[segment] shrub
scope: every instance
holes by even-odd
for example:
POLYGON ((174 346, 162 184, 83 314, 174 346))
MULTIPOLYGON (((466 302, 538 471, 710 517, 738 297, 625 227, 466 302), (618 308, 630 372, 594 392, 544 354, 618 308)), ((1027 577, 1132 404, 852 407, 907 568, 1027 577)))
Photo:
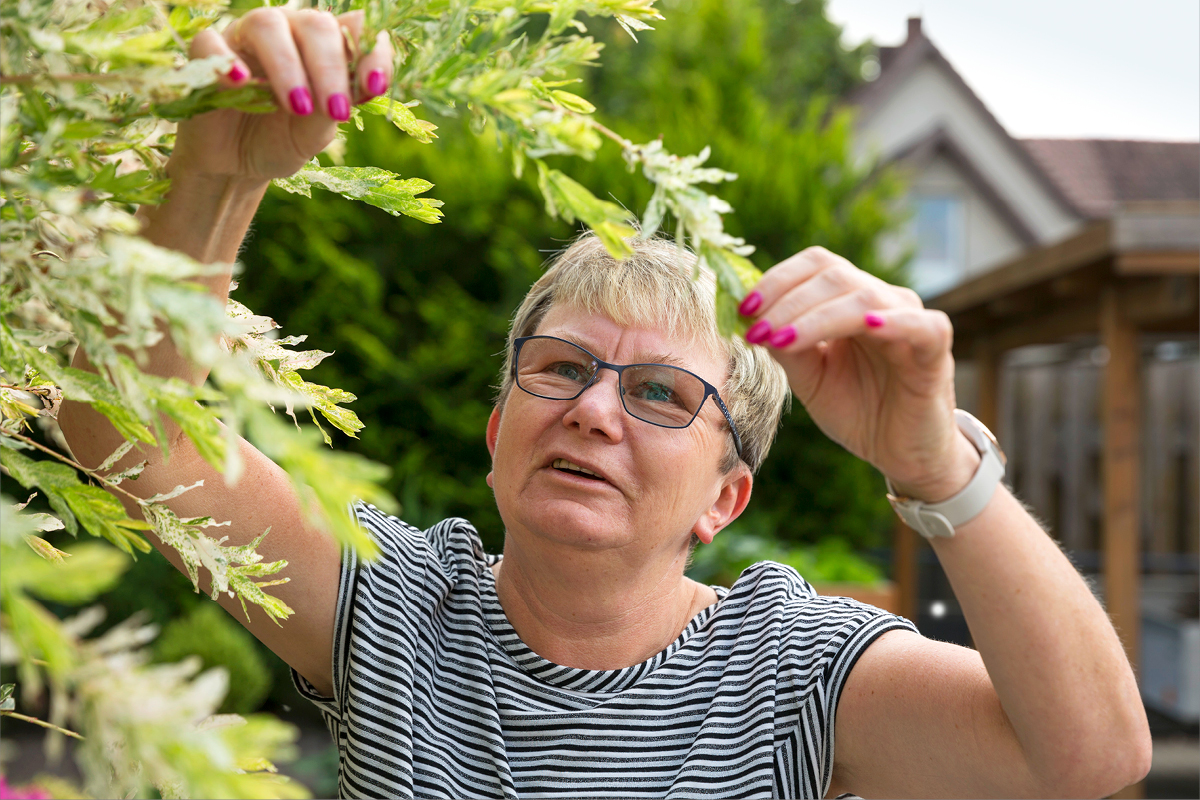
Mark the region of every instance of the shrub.
POLYGON ((826 536, 814 545, 796 546, 789 542, 780 540, 771 530, 761 527, 762 517, 734 523, 720 533, 711 544, 697 547, 687 575, 700 583, 731 586, 746 568, 757 562, 771 560, 792 567, 810 583, 840 583, 877 584, 884 579, 883 573, 873 564, 854 552, 844 536, 826 536))

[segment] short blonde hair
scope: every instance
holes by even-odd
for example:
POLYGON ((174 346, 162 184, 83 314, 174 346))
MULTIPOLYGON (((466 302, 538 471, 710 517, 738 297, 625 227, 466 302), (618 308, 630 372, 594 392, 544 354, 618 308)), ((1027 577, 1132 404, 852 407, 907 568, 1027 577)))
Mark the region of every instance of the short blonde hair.
MULTIPOLYGON (((715 277, 704 268, 696 279, 696 256, 666 239, 627 239, 634 254, 617 262, 594 234, 586 233, 574 241, 535 282, 516 311, 509 332, 504 365, 496 405, 501 411, 513 386, 513 356, 515 339, 534 334, 552 305, 575 305, 591 313, 601 313, 620 325, 654 328, 687 340, 727 359, 727 378, 720 392, 742 441, 742 459, 753 473, 758 471, 774 439, 782 416, 791 399, 784 369, 762 348, 749 345, 740 337, 724 338, 718 333, 714 306, 715 277)), ((739 460, 731 437, 720 467, 728 473, 739 460)))

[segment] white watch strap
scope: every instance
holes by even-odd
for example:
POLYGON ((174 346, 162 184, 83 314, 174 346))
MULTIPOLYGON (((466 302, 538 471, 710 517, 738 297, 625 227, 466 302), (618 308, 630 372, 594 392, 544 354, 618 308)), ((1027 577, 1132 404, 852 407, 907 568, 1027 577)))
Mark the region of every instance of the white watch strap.
POLYGON ((956 528, 978 515, 990 501, 997 485, 1005 474, 1005 457, 991 432, 969 413, 957 408, 954 413, 959 428, 981 454, 981 462, 976 472, 965 488, 947 500, 933 504, 897 495, 889 478, 887 482, 888 499, 893 508, 905 523, 926 538, 953 537, 956 528))

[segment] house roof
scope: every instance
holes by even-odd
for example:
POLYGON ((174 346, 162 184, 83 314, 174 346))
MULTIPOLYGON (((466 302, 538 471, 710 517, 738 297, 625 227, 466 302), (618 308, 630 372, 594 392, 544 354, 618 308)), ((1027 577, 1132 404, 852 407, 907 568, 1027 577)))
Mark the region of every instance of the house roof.
POLYGON ((1028 150, 1013 138, 922 30, 921 17, 912 17, 907 20, 907 39, 899 46, 878 48, 880 73, 877 79, 861 86, 847 98, 849 103, 858 109, 859 124, 870 118, 911 74, 925 62, 930 61, 943 72, 976 110, 987 126, 991 128, 1018 161, 1022 163, 1033 177, 1052 198, 1066 210, 1074 212, 1076 207, 1057 183, 1050 178, 1028 150))
POLYGON ((1090 218, 1112 217, 1119 204, 1140 201, 1200 200, 1200 142, 1173 142, 1087 139, 1024 139, 1021 143, 1082 216, 1090 218))

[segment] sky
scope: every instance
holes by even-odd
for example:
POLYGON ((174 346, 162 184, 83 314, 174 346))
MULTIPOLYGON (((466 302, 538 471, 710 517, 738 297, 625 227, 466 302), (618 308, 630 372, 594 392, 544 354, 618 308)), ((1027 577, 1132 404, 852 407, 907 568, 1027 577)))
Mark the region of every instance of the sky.
POLYGON ((844 27, 843 40, 852 45, 869 38, 881 45, 898 45, 905 39, 907 16, 922 16, 925 33, 1004 126, 1016 137, 1200 140, 1200 0, 828 0, 828 15, 844 27))

